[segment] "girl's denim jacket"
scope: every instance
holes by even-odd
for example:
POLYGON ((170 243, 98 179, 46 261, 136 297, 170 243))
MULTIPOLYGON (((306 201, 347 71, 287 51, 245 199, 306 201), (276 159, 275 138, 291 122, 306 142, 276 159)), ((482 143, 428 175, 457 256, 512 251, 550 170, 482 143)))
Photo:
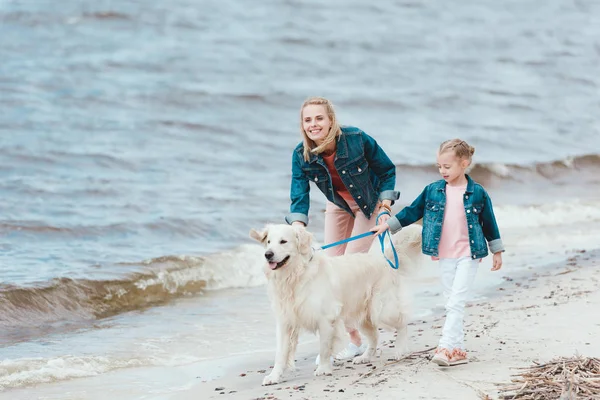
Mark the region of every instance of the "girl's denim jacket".
MULTIPOLYGON (((403 226, 407 226, 423 218, 422 244, 423 254, 438 257, 438 247, 441 235, 446 201, 446 183, 443 179, 427 186, 411 205, 406 207, 387 221, 392 233, 399 231, 403 226)), ((496 253, 504 250, 504 248, 494 214, 490 197, 482 186, 466 175, 468 182, 463 199, 468 229, 471 254, 473 259, 483 258, 488 255, 488 245, 491 252, 496 253)))
MULTIPOLYGON (((342 127, 336 147, 336 156, 334 160, 334 165, 343 183, 366 217, 370 218, 379 200, 389 199, 393 202, 399 198, 399 192, 394 191, 396 178, 395 166, 374 139, 356 127, 342 127)), ((285 219, 289 224, 295 221, 300 221, 307 225, 310 202, 309 193, 310 189, 309 182, 313 182, 325 195, 327 199, 354 216, 351 209, 346 202, 333 188, 331 176, 321 155, 311 153, 309 162, 304 160, 302 142, 293 151, 292 166, 292 175, 290 195, 291 201, 290 212, 285 219)))

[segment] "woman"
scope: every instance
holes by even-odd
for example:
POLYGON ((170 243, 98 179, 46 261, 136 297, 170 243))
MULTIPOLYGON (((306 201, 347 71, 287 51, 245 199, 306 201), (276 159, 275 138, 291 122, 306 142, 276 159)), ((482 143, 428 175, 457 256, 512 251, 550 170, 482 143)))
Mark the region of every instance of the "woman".
MULTIPOLYGON (((303 141, 293 151, 290 213, 285 220, 290 224, 306 226, 308 222, 310 180, 324 193, 328 201, 325 212, 325 222, 324 237, 325 243, 336 242, 368 231, 376 221, 382 225, 390 218, 391 206, 399 197, 399 192, 395 191, 395 166, 374 139, 356 127, 340 127, 331 102, 325 98, 316 97, 305 100, 301 108, 301 130, 303 141), (380 211, 389 211, 385 214, 375 221, 380 211)), ((328 254, 332 256, 368 251, 374 236, 370 236, 327 249, 328 254)), ((336 355, 336 359, 347 359, 364 353, 361 337, 355 327, 347 327, 351 341, 348 347, 336 355)))

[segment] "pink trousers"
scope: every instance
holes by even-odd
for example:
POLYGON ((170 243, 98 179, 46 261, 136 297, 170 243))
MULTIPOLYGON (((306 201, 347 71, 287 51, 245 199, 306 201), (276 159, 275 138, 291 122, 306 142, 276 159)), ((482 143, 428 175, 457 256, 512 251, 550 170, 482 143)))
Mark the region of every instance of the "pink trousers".
MULTIPOLYGON (((327 202, 325 213, 324 234, 324 244, 327 244, 342 240, 366 232, 371 228, 376 225, 376 219, 379 212, 380 205, 378 203, 369 220, 366 217, 355 202, 350 202, 349 205, 355 217, 354 218, 346 211, 340 208, 331 202, 327 202)), ((367 252, 371 246, 374 236, 370 236, 356 240, 334 247, 329 248, 325 250, 329 256, 336 256, 354 253, 367 252)))

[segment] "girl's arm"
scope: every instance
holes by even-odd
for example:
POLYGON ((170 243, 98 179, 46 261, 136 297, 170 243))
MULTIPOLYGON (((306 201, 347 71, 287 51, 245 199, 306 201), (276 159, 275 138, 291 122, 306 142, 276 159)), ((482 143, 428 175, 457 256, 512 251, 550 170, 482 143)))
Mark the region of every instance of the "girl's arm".
POLYGON ((495 254, 496 253, 505 251, 504 246, 500 237, 499 229, 495 217, 491 199, 484 188, 483 193, 484 201, 483 210, 480 216, 480 222, 482 226, 484 236, 488 243, 491 252, 495 254))
POLYGON ((386 221, 388 222, 374 227, 370 230, 378 235, 384 232, 388 229, 393 233, 395 233, 405 227, 423 218, 428 187, 426 187, 410 206, 405 207, 398 213, 386 221))

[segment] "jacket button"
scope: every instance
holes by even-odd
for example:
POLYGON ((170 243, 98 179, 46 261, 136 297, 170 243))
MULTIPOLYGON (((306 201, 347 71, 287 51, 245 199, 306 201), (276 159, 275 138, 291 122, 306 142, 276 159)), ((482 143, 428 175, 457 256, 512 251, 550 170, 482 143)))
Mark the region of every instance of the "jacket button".
POLYGON ((316 181, 314 182, 318 181, 318 177, 315 177, 314 181, 316 181))
POLYGON ((465 199, 468 199, 470 197, 467 195, 465 195, 465 199))
POLYGON ((469 225, 469 228, 473 228, 473 226, 471 225, 469 225))
MULTIPOLYGON (((361 199, 361 198, 360 194, 357 198, 357 199, 361 199)), ((366 207, 366 206, 365 205, 365 207, 366 207)))
POLYGON ((474 243, 474 240, 471 240, 471 243, 474 243))
POLYGON ((365 209, 368 207, 365 205, 362 207, 365 209))
POLYGON ((467 210, 467 213, 470 213, 470 210, 467 210))
POLYGON ((474 259, 477 257, 474 255, 471 257, 474 259))
POLYGON ((362 172, 362 169, 360 168, 358 168, 358 172, 362 172))
POLYGON ((349 187, 352 188, 353 188, 353 184, 350 184, 349 187))
POLYGON ((342 174, 345 174, 347 172, 344 170, 343 169, 342 174))

